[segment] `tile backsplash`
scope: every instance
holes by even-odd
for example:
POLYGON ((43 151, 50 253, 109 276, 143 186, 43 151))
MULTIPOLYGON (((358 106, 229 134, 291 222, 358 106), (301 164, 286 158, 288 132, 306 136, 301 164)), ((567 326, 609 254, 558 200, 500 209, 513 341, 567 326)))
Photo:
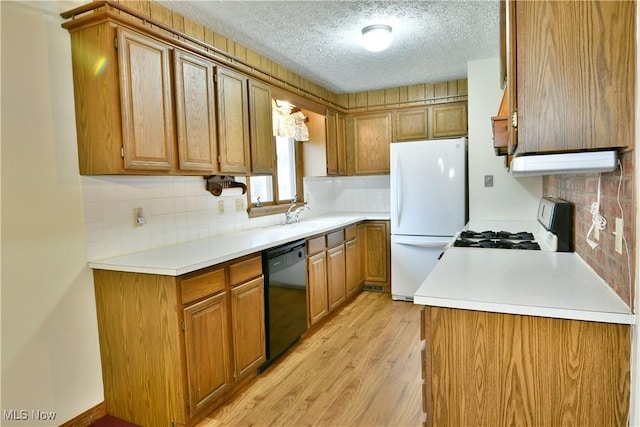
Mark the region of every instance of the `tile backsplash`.
POLYGON ((390 175, 375 175, 373 176, 324 177, 306 178, 304 183, 305 191, 305 196, 312 209, 314 215, 319 215, 331 212, 390 212, 390 175))
MULTIPOLYGON (((588 244, 586 238, 592 223, 591 204, 597 200, 598 182, 598 174, 578 174, 545 176, 543 182, 544 194, 561 198, 574 203, 574 240, 576 253, 595 270, 630 307, 633 300, 633 286, 635 251, 635 210, 634 179, 635 169, 633 152, 621 154, 620 161, 623 170, 619 167, 613 172, 601 174, 600 213, 607 221, 605 229, 599 232, 598 246, 594 249, 588 244), (624 238, 622 254, 615 251, 615 217, 624 218, 624 238)), ((589 238, 594 241, 593 231, 589 238)))
MULTIPOLYGON (((203 177, 175 176, 81 176, 88 260, 96 260, 168 245, 282 223, 282 214, 253 218, 249 218, 246 209, 247 201, 245 195, 224 195, 215 197, 205 190, 203 177), (141 208, 146 221, 145 225, 136 225, 136 211, 141 208)), ((311 209, 308 216, 317 216, 337 211, 364 212, 389 212, 389 176, 366 176, 365 177, 305 178, 305 197, 311 209)))

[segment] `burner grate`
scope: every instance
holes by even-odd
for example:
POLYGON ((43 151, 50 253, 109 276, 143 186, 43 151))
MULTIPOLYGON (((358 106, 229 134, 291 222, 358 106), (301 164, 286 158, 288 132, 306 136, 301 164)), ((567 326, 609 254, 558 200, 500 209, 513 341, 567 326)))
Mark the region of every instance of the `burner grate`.
POLYGON ((486 231, 478 232, 471 230, 466 230, 461 232, 459 238, 454 242, 453 246, 458 247, 483 248, 513 249, 528 250, 541 250, 540 245, 534 241, 534 237, 532 233, 526 232, 520 232, 514 233, 506 231, 486 231))

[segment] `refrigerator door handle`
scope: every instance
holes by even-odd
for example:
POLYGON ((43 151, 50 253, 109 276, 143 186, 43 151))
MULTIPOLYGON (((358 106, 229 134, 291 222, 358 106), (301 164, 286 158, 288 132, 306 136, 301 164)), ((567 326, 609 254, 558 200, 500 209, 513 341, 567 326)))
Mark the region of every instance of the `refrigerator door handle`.
POLYGON ((447 245, 450 241, 449 239, 437 241, 425 241, 424 238, 402 237, 395 237, 392 243, 403 245, 407 245, 428 248, 441 248, 447 245))
POLYGON ((396 224, 399 225, 402 211, 402 193, 401 195, 402 187, 401 185, 402 177, 400 166, 400 161, 399 157, 396 157, 396 163, 395 167, 396 173, 396 186, 395 190, 396 196, 396 224))

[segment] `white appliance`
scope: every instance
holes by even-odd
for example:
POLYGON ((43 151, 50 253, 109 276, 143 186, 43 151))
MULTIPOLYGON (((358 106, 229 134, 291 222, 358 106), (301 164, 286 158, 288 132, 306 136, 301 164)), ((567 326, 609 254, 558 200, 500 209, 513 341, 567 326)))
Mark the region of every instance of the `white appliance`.
POLYGON ((609 172, 615 170, 617 166, 617 151, 608 151, 583 152, 554 154, 543 154, 516 156, 512 160, 510 166, 510 172, 515 177, 560 174, 583 173, 598 173, 609 172))
POLYGON ((466 138, 455 139, 396 142, 391 144, 390 208, 391 220, 391 291, 393 300, 405 300, 412 301, 415 292, 434 267, 444 248, 465 225, 467 212, 466 205, 466 138))

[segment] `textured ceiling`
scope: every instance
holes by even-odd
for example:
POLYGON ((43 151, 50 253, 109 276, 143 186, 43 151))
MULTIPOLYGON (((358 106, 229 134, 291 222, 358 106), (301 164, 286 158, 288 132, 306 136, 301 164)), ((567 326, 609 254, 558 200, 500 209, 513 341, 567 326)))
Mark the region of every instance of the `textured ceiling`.
POLYGON ((467 74, 467 61, 499 56, 499 1, 410 1, 377 1, 363 0, 341 1, 196 1, 162 0, 161 4, 198 22, 226 37, 269 58, 279 64, 336 93, 350 93, 385 88, 466 78, 467 74), (387 50, 376 53, 364 51, 360 41, 362 27, 379 23, 391 25, 394 41, 387 50))

